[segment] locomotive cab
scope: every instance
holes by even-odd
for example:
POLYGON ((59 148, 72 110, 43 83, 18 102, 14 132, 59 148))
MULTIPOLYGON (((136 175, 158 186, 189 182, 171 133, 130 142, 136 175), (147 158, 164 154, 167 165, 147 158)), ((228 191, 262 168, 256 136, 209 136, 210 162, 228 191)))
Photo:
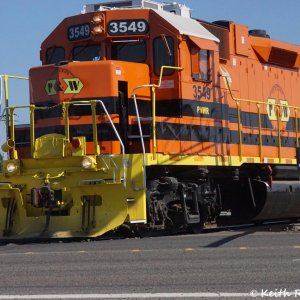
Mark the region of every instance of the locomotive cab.
MULTIPOLYGON (((70 117, 70 137, 86 136, 86 154, 93 153, 91 120, 84 115, 91 115, 91 109, 86 105, 74 102, 89 100, 102 100, 112 117, 128 153, 137 153, 141 150, 136 111, 133 100, 133 92, 137 89, 136 99, 142 125, 142 137, 145 141, 146 152, 150 153, 153 149, 151 125, 155 113, 158 123, 156 151, 173 153, 185 151, 180 143, 165 142, 171 138, 164 135, 167 124, 165 117, 174 117, 173 123, 178 123, 183 111, 187 106, 182 99, 191 95, 185 95, 186 83, 197 82, 198 86, 187 89, 197 94, 196 98, 206 93, 208 98, 211 89, 207 88, 213 81, 212 63, 219 60, 213 56, 213 50, 217 50, 217 39, 197 22, 189 18, 184 18, 162 11, 129 9, 122 12, 122 16, 113 10, 91 12, 65 19, 42 44, 41 51, 42 66, 30 70, 30 87, 31 103, 41 108, 49 108, 36 111, 36 138, 50 133, 64 133, 64 122, 59 117, 56 107, 67 101, 71 102, 68 113, 70 117), (180 65, 190 65, 185 54, 192 51, 192 74, 189 67, 181 69, 180 65), (158 85, 154 96, 150 85, 158 85)), ((121 153, 120 145, 110 127, 99 119, 97 123, 99 134, 99 146, 102 153, 121 153)), ((97 108, 98 119, 102 109, 97 108)), ((205 108, 201 107, 197 109, 205 113, 205 108)))

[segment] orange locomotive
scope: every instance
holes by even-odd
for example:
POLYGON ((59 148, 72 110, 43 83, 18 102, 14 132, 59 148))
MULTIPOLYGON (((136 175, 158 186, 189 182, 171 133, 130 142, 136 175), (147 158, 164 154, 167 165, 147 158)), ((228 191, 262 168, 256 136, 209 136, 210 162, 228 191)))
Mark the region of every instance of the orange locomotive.
POLYGON ((227 21, 209 23, 191 18, 189 7, 175 3, 158 3, 148 0, 132 0, 86 5, 82 14, 64 19, 41 45, 42 66, 30 69, 30 127, 14 128, 13 113, 16 108, 7 108, 7 118, 11 119, 8 140, 3 148, 11 157, 4 165, 4 173, 0 187, 4 230, 2 235, 15 237, 38 236, 46 233, 51 236, 97 236, 125 224, 143 226, 154 229, 190 228, 194 231, 200 231, 205 223, 218 221, 224 212, 234 221, 259 221, 279 219, 294 219, 300 217, 299 148, 299 85, 300 47, 271 39, 264 30, 250 30, 245 26, 227 21))

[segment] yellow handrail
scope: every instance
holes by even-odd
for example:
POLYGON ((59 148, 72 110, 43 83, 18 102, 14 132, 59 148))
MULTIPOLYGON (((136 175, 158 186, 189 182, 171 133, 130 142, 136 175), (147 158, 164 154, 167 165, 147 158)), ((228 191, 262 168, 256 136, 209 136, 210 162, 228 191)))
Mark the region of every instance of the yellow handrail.
POLYGON ((242 128, 241 116, 240 107, 240 103, 236 102, 237 108, 238 125, 238 129, 239 143, 239 156, 241 161, 242 159, 242 145, 243 139, 242 134, 242 130, 241 126, 242 128))
MULTIPOLYGON (((242 126, 240 114, 240 103, 252 103, 257 105, 258 119, 259 141, 259 152, 261 163, 263 160, 263 156, 262 149, 263 151, 262 142, 262 129, 261 114, 260 105, 268 105, 268 103, 261 101, 248 99, 238 98, 234 96, 226 75, 220 75, 225 78, 225 80, 229 93, 231 97, 236 103, 237 107, 238 121, 239 147, 239 152, 240 160, 242 160, 242 126)), ((279 162, 281 162, 282 158, 281 127, 280 129, 281 122, 281 111, 282 107, 288 108, 290 109, 294 109, 295 113, 295 123, 296 143, 296 147, 299 147, 299 143, 298 138, 299 138, 298 113, 299 107, 280 103, 275 103, 273 104, 276 109, 277 126, 278 144, 278 154, 279 162)))
MULTIPOLYGON (((100 155, 100 148, 98 144, 97 123, 96 108, 97 104, 101 105, 115 133, 117 138, 120 143, 122 152, 123 178, 123 183, 126 188, 126 169, 125 148, 121 138, 106 108, 104 104, 101 100, 89 100, 91 101, 83 100, 78 100, 70 102, 63 102, 51 107, 36 107, 35 105, 19 106, 6 107, 7 112, 10 116, 10 136, 12 137, 12 141, 15 142, 14 121, 14 113, 15 109, 26 108, 30 108, 30 136, 31 154, 34 158, 35 139, 34 134, 34 114, 35 110, 50 110, 57 107, 62 106, 62 110, 65 127, 65 140, 70 143, 70 126, 68 109, 70 105, 91 105, 92 115, 93 137, 94 148, 96 155, 100 155)), ((10 149, 12 159, 17 159, 17 153, 15 149, 15 143, 11 143, 14 145, 10 149)))
POLYGON ((280 110, 278 106, 277 108, 277 125, 278 129, 277 127, 278 133, 278 152, 279 162, 281 162, 281 136, 280 121, 281 123, 280 118, 280 110))
POLYGON ((0 75, 0 77, 2 77, 4 81, 4 91, 5 103, 5 107, 8 107, 9 105, 8 100, 9 100, 8 83, 8 79, 16 79, 25 80, 29 80, 29 78, 28 77, 20 76, 4 75, 0 75))
POLYGON ((298 109, 295 108, 295 123, 296 139, 296 145, 297 149, 299 146, 299 139, 298 141, 299 137, 299 133, 298 122, 298 109))
POLYGON ((92 100, 94 101, 91 101, 92 121, 93 119, 93 134, 94 148, 95 154, 100 155, 100 148, 98 144, 98 139, 97 126, 96 109, 96 101, 92 100))
POLYGON ((67 142, 70 142, 70 130, 69 113, 69 104, 68 102, 64 102, 62 105, 62 112, 64 121, 65 133, 65 138, 67 142))
POLYGON ((35 119, 34 117, 35 107, 34 105, 30 105, 29 110, 30 108, 30 144, 31 154, 33 158, 34 156, 34 145, 35 141, 34 124, 34 119, 35 119))
MULTIPOLYGON (((15 149, 15 142, 14 125, 14 110, 16 110, 12 107, 6 110, 9 110, 9 114, 11 117, 9 118, 10 126, 10 139, 14 142, 12 148, 9 152, 10 154, 10 158, 13 159, 18 159, 16 150, 15 149)), ((6 113, 6 119, 8 119, 8 113, 6 113)))
POLYGON ((158 84, 147 84, 139 86, 133 89, 132 93, 135 106, 135 108, 137 115, 137 120, 141 137, 141 141, 142 145, 144 160, 144 166, 145 164, 145 149, 143 140, 142 135, 142 131, 136 99, 136 92, 138 89, 147 88, 151 88, 152 98, 152 137, 153 157, 155 160, 156 156, 157 149, 156 132, 156 88, 157 88, 161 87, 163 74, 164 70, 166 69, 183 70, 183 67, 169 66, 161 66, 158 84))
MULTIPOLYGON (((9 94, 8 83, 8 79, 16 79, 25 80, 29 80, 29 78, 28 77, 20 76, 16 76, 4 74, 2 75, 0 75, 0 79, 4 78, 3 79, 4 85, 4 90, 5 108, 7 109, 9 106, 9 94)), ((9 138, 9 125, 10 121, 7 114, 8 111, 6 110, 6 138, 9 138)))
POLYGON ((160 71, 160 75, 158 84, 156 86, 155 83, 152 87, 152 130, 153 150, 153 155, 154 159, 156 158, 157 148, 156 129, 156 88, 160 88, 162 83, 162 79, 164 70, 167 69, 179 70, 183 70, 183 67, 169 66, 162 66, 160 71))
POLYGON ((262 140, 262 127, 261 118, 260 105, 258 102, 257 106, 258 112, 258 117, 259 133, 259 152, 260 160, 262 163, 263 159, 263 155, 262 140))

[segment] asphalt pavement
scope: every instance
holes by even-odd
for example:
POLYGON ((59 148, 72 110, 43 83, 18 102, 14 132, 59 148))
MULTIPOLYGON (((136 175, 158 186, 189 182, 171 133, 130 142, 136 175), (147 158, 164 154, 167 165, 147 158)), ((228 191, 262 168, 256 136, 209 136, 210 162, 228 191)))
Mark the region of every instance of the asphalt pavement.
POLYGON ((244 229, 245 230, 215 232, 197 235, 185 235, 130 239, 104 240, 87 242, 28 244, 23 245, 10 243, 0 246, 0 299, 179 299, 210 299, 214 298, 225 299, 237 299, 272 298, 300 298, 300 231, 280 231, 275 232, 266 230, 244 229))

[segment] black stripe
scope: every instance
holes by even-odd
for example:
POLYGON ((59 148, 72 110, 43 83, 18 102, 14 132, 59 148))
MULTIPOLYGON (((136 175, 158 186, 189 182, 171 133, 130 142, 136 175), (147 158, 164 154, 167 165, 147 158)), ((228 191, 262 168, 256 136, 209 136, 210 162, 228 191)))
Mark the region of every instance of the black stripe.
MULTIPOLYGON (((258 115, 257 113, 241 111, 240 113, 241 119, 241 124, 244 126, 258 128, 259 126, 259 120, 258 115)), ((272 124, 267 114, 261 114, 261 126, 262 128, 271 129, 273 128, 272 124)), ((229 108, 229 121, 232 123, 238 123, 238 112, 237 108, 229 108)))
MULTIPOLYGON (((45 109, 35 109, 35 120, 45 119, 52 118, 62 118, 62 106, 50 101, 46 101, 44 102, 40 102, 36 104, 36 107, 41 107, 45 109)), ((119 97, 102 97, 100 98, 84 98, 80 99, 81 101, 100 100, 103 102, 109 114, 119 114, 119 97)), ((90 105, 69 105, 69 116, 87 116, 91 115, 91 109, 90 105)), ((145 117, 151 117, 151 102, 137 99, 137 103, 140 116, 145 117)), ((128 114, 131 116, 136 116, 136 114, 133 99, 129 99, 128 104, 128 114)), ((98 103, 96 107, 96 114, 104 114, 104 111, 101 105, 98 103)))
MULTIPOLYGON (((157 101, 157 116, 179 117, 189 116, 196 117, 202 117, 228 121, 232 123, 238 123, 238 112, 237 108, 231 108, 227 104, 215 102, 204 102, 192 100, 184 99, 173 99, 175 100, 157 101), (203 111, 209 112, 208 114, 204 114, 203 111), (202 108, 207 108, 207 110, 200 109, 202 108)), ((258 127, 259 122, 258 117, 256 113, 241 111, 241 122, 243 126, 258 127)), ((272 124, 267 115, 265 114, 261 114, 261 123, 263 128, 272 128, 272 124)))
MULTIPOLYGON (((36 107, 40 107, 44 108, 35 110, 35 120, 45 119, 52 118, 62 118, 62 106, 54 102, 48 101, 42 102, 36 103, 36 107)), ((69 110, 69 116, 86 116, 91 115, 91 109, 90 105, 70 105, 69 110)), ((102 100, 110 114, 114 114, 118 113, 117 106, 117 97, 106 97, 108 98, 94 99, 79 99, 83 101, 94 100, 102 100)), ((103 110, 98 103, 96 110, 97 114, 103 113, 103 110)), ((78 99, 74 100, 75 101, 78 99)))
MULTIPOLYGON (((157 124, 157 138, 165 140, 177 140, 199 142, 211 142, 231 144, 239 144, 239 135, 237 131, 227 128, 208 126, 184 124, 175 124, 163 122, 157 124)), ((215 120, 227 120, 232 123, 238 123, 237 112, 237 108, 229 108, 228 104, 224 104, 215 102, 203 102, 192 100, 182 99, 173 100, 157 101, 157 116, 191 116, 211 118, 215 120), (207 108, 208 115, 197 112, 197 106, 207 108)), ((71 125, 70 130, 71 136, 86 136, 88 141, 92 141, 92 125, 71 125)), ((118 140, 117 139, 110 124, 99 124, 98 127, 100 141, 118 140)), ((241 122, 243 126, 258 128, 258 114, 250 112, 241 112, 241 122)), ((108 97, 106 98, 101 98, 107 108, 109 113, 119 113, 119 102, 117 97, 108 97)), ((71 106, 69 113, 72 116, 76 116, 91 115, 90 106, 71 106)), ((54 127, 36 129, 36 137, 51 133, 57 133, 64 134, 64 126, 56 126, 54 127)), ((138 100, 139 111, 141 116, 151 116, 151 101, 138 100)), ((243 139, 242 143, 248 145, 259 145, 259 134, 242 134, 243 139)), ((266 135, 262 136, 262 144, 265 146, 278 146, 278 140, 277 131, 274 136, 270 135, 266 135)), ((281 137, 281 145, 287 147, 295 147, 296 143, 296 138, 281 137)), ((272 129, 272 123, 266 114, 261 115, 262 128, 272 129)), ((47 118, 52 117, 61 117, 61 107, 47 110, 47 118)), ((26 136, 20 131, 16 131, 16 141, 21 141, 28 142, 29 138, 28 133, 26 136)), ((291 117, 286 125, 286 131, 295 131, 295 119, 291 117)), ((130 135, 138 135, 137 125, 132 125, 127 127, 126 132, 130 135)), ((129 115, 135 115, 133 100, 129 99, 128 108, 129 115)), ((151 125, 143 125, 143 133, 147 136, 151 135, 151 125)), ((45 106, 53 105, 53 103, 45 102, 38 105, 45 106)), ((45 118, 45 111, 36 111, 43 114, 38 116, 43 119, 45 118)), ((102 113, 102 108, 97 107, 97 114, 102 113)), ((298 128, 300 128, 300 120, 298 120, 298 128)), ((84 100, 93 100, 91 99, 81 99, 84 100)), ((119 128, 117 123, 115 127, 119 128)))
MULTIPOLYGON (((176 117, 182 117, 187 116, 211 118, 211 119, 228 121, 232 123, 238 123, 238 113, 237 108, 231 108, 226 104, 214 102, 203 102, 185 99, 174 99, 172 100, 161 100, 156 102, 157 111, 156 112, 157 116, 176 117), (203 108, 207 108, 208 114, 203 114, 203 108)), ((60 118, 62 117, 62 106, 55 106, 55 103, 46 101, 38 104, 36 106, 49 108, 45 110, 35 110, 35 119, 60 118)), ((258 113, 241 111, 241 122, 242 126, 258 128, 259 126, 258 113)), ((119 99, 116 97, 109 97, 105 98, 98 98, 103 101, 109 114, 119 114, 119 99)), ((91 115, 91 111, 90 106, 77 106, 71 105, 69 108, 69 113, 70 117, 75 116, 86 116, 91 115)), ((151 110, 151 101, 137 100, 140 117, 149 117, 152 115, 151 110)), ((267 129, 273 129, 273 126, 267 114, 261 114, 261 127, 267 129)), ((286 131, 295 132, 295 117, 290 117, 286 125, 286 131)), ((128 105, 128 116, 136 116, 133 100, 129 98, 128 105)), ((99 103, 96 110, 97 115, 105 113, 99 103)), ((97 99, 85 98, 83 100, 95 100, 97 99)), ((298 119, 298 127, 300 130, 300 119, 298 119)))
POLYGON ((215 102, 203 102, 194 100, 184 99, 173 99, 171 100, 160 100, 156 102, 156 112, 157 116, 178 117, 190 116, 195 117, 204 117, 216 119, 221 120, 229 120, 230 114, 234 114, 234 111, 229 113, 229 108, 228 104, 226 104, 215 102), (200 111, 199 108, 207 108, 208 113, 201 113, 201 109, 200 111))
MULTIPOLYGON (((161 123, 157 123, 156 129, 157 139, 166 140, 201 142, 206 142, 232 144, 239 144, 239 134, 237 130, 231 131, 228 128, 196 125, 184 124, 161 123)), ((86 136, 86 141, 91 142, 93 139, 92 125, 72 125, 70 128, 70 137, 81 136, 86 136)), ((99 141, 117 141, 117 138, 110 124, 97 124, 98 136, 99 141)), ((35 132, 36 138, 46 134, 55 133, 64 134, 64 126, 60 125, 60 126, 37 128, 35 132)), ((242 144, 247 145, 259 145, 259 134, 243 133, 242 136, 242 144)), ((262 145, 278 147, 278 136, 277 135, 262 135, 262 145)), ((281 143, 282 147, 296 147, 296 139, 292 137, 285 137, 281 136, 281 143)), ((24 143, 29 142, 29 134, 24 134, 24 131, 16 131, 16 139, 17 143, 24 143)), ((137 125, 133 125, 128 127, 127 131, 129 135, 138 135, 139 133, 137 125)), ((143 133, 146 137, 151 135, 151 127, 148 123, 143 126, 143 133)), ((115 124, 118 131, 119 129, 118 124, 115 124)))
MULTIPOLYGON (((229 130, 228 128, 196 125, 184 124, 157 123, 156 132, 157 130, 157 139, 168 140, 203 142, 223 143, 228 144, 239 144, 239 135, 238 131, 234 130, 229 130)), ((242 136, 242 144, 249 145, 259 145, 259 134, 243 133, 242 136)), ((278 136, 276 132, 276 135, 262 135, 262 146, 278 146, 278 136)), ((281 143, 282 147, 296 147, 296 138, 281 136, 281 143)))
MULTIPOLYGON (((227 104, 215 102, 205 102, 193 100, 185 99, 173 99, 171 100, 165 100, 157 101, 156 105, 157 107, 157 116, 178 117, 190 116, 195 117, 209 118, 217 120, 222 120, 237 124, 238 122, 238 112, 237 108, 229 107, 229 105, 227 104), (207 108, 208 114, 203 114, 203 109, 198 108, 207 108)), ((242 126, 258 128, 259 126, 259 122, 258 113, 252 112, 241 111, 240 113, 242 126)), ((273 129, 272 123, 266 113, 261 113, 261 127, 267 129, 273 129)), ((290 116, 289 120, 286 125, 286 131, 295 132, 295 117, 290 116)), ((298 127, 300 130, 300 119, 298 119, 298 127)))
MULTIPOLYGON (((93 141, 93 130, 92 125, 71 125, 70 128, 70 136, 73 137, 81 136, 85 136, 87 142, 93 141)), ((97 126, 98 136, 98 140, 101 141, 116 141, 118 140, 110 124, 98 124, 97 126)), ((63 125, 58 125, 58 126, 39 128, 38 127, 35 131, 35 137, 37 138, 42 136, 48 134, 56 133, 64 135, 65 133, 65 129, 63 125)), ((119 127, 118 124, 115 124, 116 129, 119 131, 119 127)))

